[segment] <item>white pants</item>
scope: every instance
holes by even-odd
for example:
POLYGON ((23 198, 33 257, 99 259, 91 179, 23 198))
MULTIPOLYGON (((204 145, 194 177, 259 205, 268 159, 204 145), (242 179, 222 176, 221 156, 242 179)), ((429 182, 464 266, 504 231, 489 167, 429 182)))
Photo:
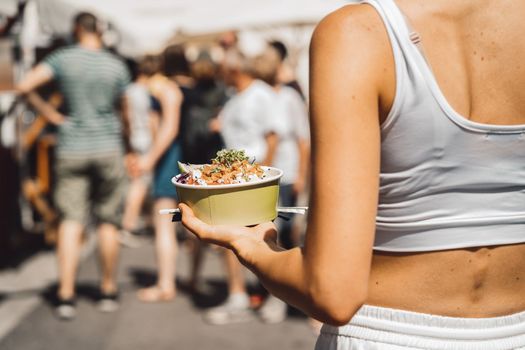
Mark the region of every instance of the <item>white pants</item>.
POLYGON ((338 327, 324 325, 316 344, 315 350, 391 350, 414 349, 458 350, 494 350, 525 349, 525 312, 500 317, 488 318, 460 318, 439 316, 364 305, 346 326, 338 327))

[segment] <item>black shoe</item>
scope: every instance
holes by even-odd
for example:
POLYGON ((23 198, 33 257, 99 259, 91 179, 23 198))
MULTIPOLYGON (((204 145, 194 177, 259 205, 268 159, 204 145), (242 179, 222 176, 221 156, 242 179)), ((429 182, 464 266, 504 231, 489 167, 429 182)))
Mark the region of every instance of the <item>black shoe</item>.
POLYGON ((100 292, 100 296, 98 301, 97 303, 97 307, 101 312, 108 313, 115 312, 119 307, 119 295, 117 292, 109 293, 100 292))
POLYGON ((58 318, 65 321, 74 319, 76 315, 76 302, 74 298, 65 299, 59 298, 57 299, 57 303, 55 308, 55 312, 58 318))

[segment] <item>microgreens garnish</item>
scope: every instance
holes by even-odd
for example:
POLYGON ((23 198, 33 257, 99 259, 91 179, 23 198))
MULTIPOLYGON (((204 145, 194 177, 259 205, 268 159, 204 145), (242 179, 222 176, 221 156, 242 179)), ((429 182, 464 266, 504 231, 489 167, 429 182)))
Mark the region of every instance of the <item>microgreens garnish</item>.
POLYGON ((236 162, 241 162, 249 159, 246 155, 244 150, 228 150, 224 149, 217 152, 216 158, 212 159, 213 163, 217 163, 229 166, 236 162))

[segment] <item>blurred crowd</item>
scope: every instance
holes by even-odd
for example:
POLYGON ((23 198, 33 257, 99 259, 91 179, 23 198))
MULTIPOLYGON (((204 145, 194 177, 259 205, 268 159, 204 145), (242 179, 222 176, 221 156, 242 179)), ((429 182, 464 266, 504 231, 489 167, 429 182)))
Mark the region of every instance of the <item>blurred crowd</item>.
MULTIPOLYGON (((24 174, 22 194, 43 223, 47 242, 56 244, 59 267, 59 287, 57 292, 56 313, 62 320, 75 318, 75 281, 83 234, 87 225, 96 227, 101 258, 100 311, 111 312, 118 308, 119 290, 115 279, 120 245, 133 247, 144 234, 153 234, 158 271, 157 283, 139 290, 137 296, 142 302, 163 302, 173 300, 178 292, 175 283, 177 246, 183 240, 190 247, 193 257, 191 279, 188 283, 192 291, 203 287, 198 277, 204 246, 171 221, 170 215, 159 215, 159 209, 177 208, 177 195, 170 179, 179 172, 178 162, 197 164, 209 163, 220 149, 242 149, 260 164, 277 167, 284 171, 280 186, 280 206, 295 206, 305 201, 308 178, 309 130, 305 98, 287 62, 287 48, 281 41, 270 41, 260 54, 247 56, 238 48, 235 33, 225 33, 213 45, 221 48, 221 55, 214 55, 205 47, 190 61, 183 45, 168 46, 162 53, 131 59, 121 57, 103 47, 97 19, 91 13, 80 13, 74 20, 75 45, 62 46, 45 55, 17 85, 17 92, 37 116, 26 132, 25 139, 35 158, 25 160, 39 165, 24 174)), ((232 253, 224 251, 229 296, 224 303, 205 312, 204 319, 213 324, 241 322, 253 316, 253 304, 247 292, 243 268, 232 253)), ((282 247, 289 248, 300 244, 302 228, 293 218, 278 219, 277 223, 282 247)), ((269 295, 257 310, 262 320, 271 323, 283 321, 286 316, 287 304, 269 295)))

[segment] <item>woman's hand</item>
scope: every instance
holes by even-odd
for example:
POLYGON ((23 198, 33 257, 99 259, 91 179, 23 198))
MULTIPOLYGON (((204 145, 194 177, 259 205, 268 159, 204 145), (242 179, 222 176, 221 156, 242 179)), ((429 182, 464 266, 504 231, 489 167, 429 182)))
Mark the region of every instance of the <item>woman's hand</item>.
POLYGON ((127 170, 128 176, 131 178, 137 178, 140 174, 139 169, 138 171, 137 164, 138 156, 136 153, 130 152, 125 155, 124 160, 125 166, 127 170))
POLYGON ((255 263, 256 256, 261 250, 266 251, 270 250, 275 251, 283 250, 277 245, 277 232, 274 224, 270 222, 264 223, 251 227, 223 225, 209 225, 195 217, 191 208, 186 205, 181 203, 179 207, 182 213, 182 222, 185 227, 193 233, 201 240, 205 242, 214 244, 232 250, 243 264, 249 267, 255 263))
POLYGON ((143 175, 152 172, 155 166, 155 161, 154 163, 153 157, 148 154, 144 154, 146 155, 142 155, 137 158, 137 168, 140 174, 143 175))

